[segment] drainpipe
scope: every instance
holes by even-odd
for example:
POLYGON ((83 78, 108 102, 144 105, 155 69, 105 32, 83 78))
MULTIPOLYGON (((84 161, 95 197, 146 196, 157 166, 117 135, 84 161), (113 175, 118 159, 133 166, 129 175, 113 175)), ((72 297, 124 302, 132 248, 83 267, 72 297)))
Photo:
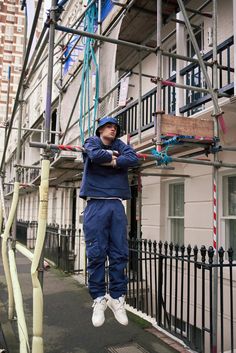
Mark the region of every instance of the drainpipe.
POLYGON ((15 182, 14 185, 14 190, 12 202, 11 207, 8 218, 6 222, 5 229, 2 238, 2 260, 7 284, 8 294, 8 317, 11 321, 14 317, 14 308, 13 289, 11 276, 7 253, 7 242, 9 237, 10 231, 14 218, 16 212, 19 195, 19 182, 15 182))

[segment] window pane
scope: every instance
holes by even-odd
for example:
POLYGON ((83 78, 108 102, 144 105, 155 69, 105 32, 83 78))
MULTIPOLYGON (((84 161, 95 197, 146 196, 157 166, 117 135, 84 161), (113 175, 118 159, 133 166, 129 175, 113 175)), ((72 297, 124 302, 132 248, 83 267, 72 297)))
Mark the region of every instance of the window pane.
POLYGON ((234 260, 236 260, 236 220, 232 219, 226 221, 226 230, 227 244, 227 248, 232 247, 234 251, 234 255, 233 256, 234 260))
POLYGON ((183 217, 184 215, 184 184, 182 183, 180 184, 170 184, 169 191, 169 216, 176 216, 183 217))
POLYGON ((184 243, 184 219, 171 219, 171 241, 175 244, 183 245, 184 243))
POLYGON ((229 215, 236 215, 236 177, 234 176, 230 177, 228 177, 228 203, 229 215))

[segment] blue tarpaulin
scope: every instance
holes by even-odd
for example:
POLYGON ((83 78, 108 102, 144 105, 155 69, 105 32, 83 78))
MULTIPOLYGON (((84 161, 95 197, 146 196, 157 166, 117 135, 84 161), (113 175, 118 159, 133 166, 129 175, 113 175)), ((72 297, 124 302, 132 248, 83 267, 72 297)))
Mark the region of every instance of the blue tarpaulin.
POLYGON ((102 22, 107 16, 113 7, 114 5, 111 0, 102 0, 102 5, 101 18, 102 22))

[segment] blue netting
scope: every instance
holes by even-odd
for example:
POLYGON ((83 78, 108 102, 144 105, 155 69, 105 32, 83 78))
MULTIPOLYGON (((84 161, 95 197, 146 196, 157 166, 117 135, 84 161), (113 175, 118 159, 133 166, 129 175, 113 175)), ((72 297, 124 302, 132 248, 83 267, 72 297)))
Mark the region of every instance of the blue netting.
POLYGON ((170 156, 168 156, 167 152, 159 152, 154 149, 152 149, 151 152, 156 158, 157 160, 157 164, 160 165, 164 164, 167 165, 168 163, 172 162, 172 157, 170 156))

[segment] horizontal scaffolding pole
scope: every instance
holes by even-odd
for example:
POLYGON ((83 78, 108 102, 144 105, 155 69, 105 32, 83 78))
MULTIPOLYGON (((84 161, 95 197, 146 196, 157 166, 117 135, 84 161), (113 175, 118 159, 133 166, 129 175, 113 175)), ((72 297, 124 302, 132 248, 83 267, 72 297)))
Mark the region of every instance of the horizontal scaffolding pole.
MULTIPOLYGON (((192 159, 177 157, 177 158, 170 156, 169 157, 171 158, 171 162, 185 163, 201 165, 212 166, 219 167, 236 168, 236 164, 232 163, 215 162, 203 160, 192 159)), ((78 152, 85 152, 84 148, 79 146, 65 145, 61 145, 51 144, 36 142, 30 142, 29 145, 30 147, 41 148, 52 150, 60 150, 78 152)), ((161 162, 162 158, 160 155, 160 158, 157 156, 150 154, 141 153, 137 153, 137 155, 140 159, 147 160, 156 160, 161 162)))
POLYGON ((84 152, 85 150, 84 148, 80 146, 64 145, 49 144, 45 143, 35 142, 29 142, 29 146, 32 147, 37 148, 41 148, 51 150, 61 151, 62 150, 66 151, 79 152, 84 152))
POLYGON ((144 177, 148 176, 152 176, 167 177, 175 177, 188 178, 192 177, 190 175, 182 174, 177 174, 157 173, 141 172, 141 176, 145 176, 144 177))
MULTIPOLYGON (((202 165, 209 166, 214 166, 218 168, 224 167, 229 168, 236 168, 236 164, 234 163, 224 163, 220 161, 218 162, 214 162, 210 161, 193 159, 189 158, 175 157, 169 156, 171 160, 171 162, 183 163, 190 164, 202 165)), ((159 161, 163 160, 162 159, 161 155, 160 157, 150 154, 137 153, 137 154, 141 160, 142 159, 145 161, 155 160, 159 161)))
POLYGON ((145 51, 149 52, 156 53, 157 49, 152 47, 144 46, 146 45, 141 45, 127 41, 111 38, 105 36, 92 33, 76 29, 70 28, 64 26, 56 25, 55 28, 56 30, 68 33, 70 33, 74 34, 91 38, 97 40, 111 43, 130 47, 139 51, 145 51))
MULTIPOLYGON (((162 85, 166 86, 170 86, 182 89, 190 90, 191 91, 196 91, 204 93, 210 94, 210 93, 209 89, 204 88, 200 87, 187 85, 178 83, 172 81, 164 80, 159 79, 161 81, 162 85)), ((221 97, 230 97, 230 95, 223 93, 219 93, 218 96, 221 97)), ((156 78, 153 78, 150 80, 154 83, 155 83, 159 80, 156 78)))
MULTIPOLYGON (((177 88, 184 89, 192 91, 196 91, 209 94, 209 90, 207 89, 195 86, 185 85, 186 84, 181 84, 174 82, 166 80, 160 80, 162 84, 162 85, 167 86, 175 87, 177 88)), ((159 80, 156 78, 154 78, 150 80, 154 83, 155 83, 159 80)))
POLYGON ((236 146, 227 146, 229 147, 225 146, 219 146, 219 151, 236 151, 236 146))
MULTIPOLYGON (((42 129, 28 128, 20 128, 24 131, 37 132, 45 133, 44 132, 46 131, 42 129)), ((60 135, 61 133, 62 132, 56 131, 51 131, 52 134, 60 135)), ((5 126, 0 126, 0 129, 4 129, 7 127, 5 126)), ((18 130, 18 128, 16 127, 12 127, 12 130, 18 130)))
POLYGON ((27 169, 41 169, 41 166, 32 166, 28 165, 14 164, 13 167, 17 167, 27 169))
MULTIPOLYGON (((171 21, 177 23, 184 25, 185 25, 185 22, 184 21, 173 18, 172 17, 171 21)), ((200 28, 200 26, 192 24, 191 24, 193 28, 198 29, 200 28)))

